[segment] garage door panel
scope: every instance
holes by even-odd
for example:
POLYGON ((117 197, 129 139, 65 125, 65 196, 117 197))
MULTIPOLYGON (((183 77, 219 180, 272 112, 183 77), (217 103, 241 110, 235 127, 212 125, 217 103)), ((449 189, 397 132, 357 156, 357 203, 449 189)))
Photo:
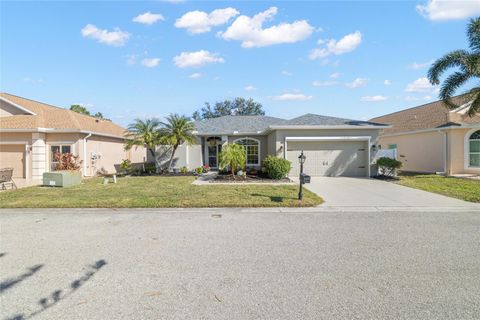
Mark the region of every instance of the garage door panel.
POLYGON ((0 145, 0 168, 4 168, 11 167, 14 169, 13 174, 14 178, 25 178, 25 166, 24 161, 25 145, 0 145))
POLYGON ((341 176, 364 177, 367 173, 367 148, 366 150, 367 143, 363 141, 289 141, 287 144, 287 159, 292 162, 292 170, 290 175, 295 176, 299 174, 299 168, 298 157, 303 149, 306 158, 304 168, 304 172, 313 176, 341 176))

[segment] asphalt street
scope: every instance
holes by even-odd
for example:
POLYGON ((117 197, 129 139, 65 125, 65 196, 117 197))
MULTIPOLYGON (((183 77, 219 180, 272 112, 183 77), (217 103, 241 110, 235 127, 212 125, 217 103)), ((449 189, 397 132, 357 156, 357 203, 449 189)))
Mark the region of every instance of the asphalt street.
POLYGON ((468 208, 460 209, 410 210, 371 208, 334 210, 315 208, 302 210, 289 209, 117 210, 0 210, 0 319, 306 319, 480 319, 480 211, 468 208))

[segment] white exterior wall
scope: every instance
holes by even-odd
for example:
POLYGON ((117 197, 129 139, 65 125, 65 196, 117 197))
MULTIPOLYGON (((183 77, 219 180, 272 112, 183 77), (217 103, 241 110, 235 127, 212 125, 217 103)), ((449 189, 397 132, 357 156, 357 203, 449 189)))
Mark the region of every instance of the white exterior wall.
POLYGON ((32 149, 31 153, 32 163, 31 177, 35 180, 39 180, 43 178, 43 173, 47 171, 47 149, 45 139, 45 133, 32 133, 32 149))

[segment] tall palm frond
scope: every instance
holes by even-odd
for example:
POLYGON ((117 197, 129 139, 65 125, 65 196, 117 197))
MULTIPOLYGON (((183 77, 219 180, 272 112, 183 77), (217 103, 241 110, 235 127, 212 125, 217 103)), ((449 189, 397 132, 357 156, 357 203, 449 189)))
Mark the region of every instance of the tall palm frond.
POLYGON ((175 114, 171 114, 167 117, 166 122, 161 122, 162 127, 159 132, 162 138, 162 143, 172 146, 172 152, 170 160, 168 165, 168 169, 170 169, 174 158, 175 153, 179 146, 185 143, 188 145, 195 143, 197 137, 193 134, 195 127, 188 117, 181 115, 175 114))
POLYGON ((135 146, 143 146, 147 148, 154 159, 155 157, 155 149, 161 142, 161 138, 160 131, 161 123, 158 119, 152 118, 147 120, 135 119, 128 127, 125 133, 125 149, 128 150, 135 146))
MULTIPOLYGON (((480 79, 480 17, 470 20, 467 30, 467 35, 469 42, 470 51, 466 50, 455 50, 443 56, 433 63, 428 72, 428 77, 433 86, 440 84, 440 78, 449 68, 457 68, 457 71, 447 77, 443 82, 440 89, 439 96, 446 104, 450 109, 455 109, 460 106, 452 101, 452 98, 460 87, 472 79, 480 79)), ((467 112, 468 116, 473 116, 479 112, 479 107, 480 95, 480 87, 475 87, 467 92, 466 96, 472 102, 467 112)))

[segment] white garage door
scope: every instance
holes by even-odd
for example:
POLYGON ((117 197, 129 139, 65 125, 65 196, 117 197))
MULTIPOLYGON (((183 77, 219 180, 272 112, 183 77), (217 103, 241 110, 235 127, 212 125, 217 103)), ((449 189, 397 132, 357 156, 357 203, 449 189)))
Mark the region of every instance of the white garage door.
POLYGON ((337 176, 366 177, 368 172, 367 163, 368 152, 367 147, 368 143, 365 141, 287 141, 287 159, 292 162, 292 169, 290 173, 291 176, 299 176, 299 166, 298 157, 303 149, 306 158, 304 169, 305 173, 312 176, 337 176))
POLYGON ((25 145, 0 145, 0 168, 5 168, 10 167, 14 168, 13 175, 14 178, 25 178, 24 165, 24 157, 25 145))

